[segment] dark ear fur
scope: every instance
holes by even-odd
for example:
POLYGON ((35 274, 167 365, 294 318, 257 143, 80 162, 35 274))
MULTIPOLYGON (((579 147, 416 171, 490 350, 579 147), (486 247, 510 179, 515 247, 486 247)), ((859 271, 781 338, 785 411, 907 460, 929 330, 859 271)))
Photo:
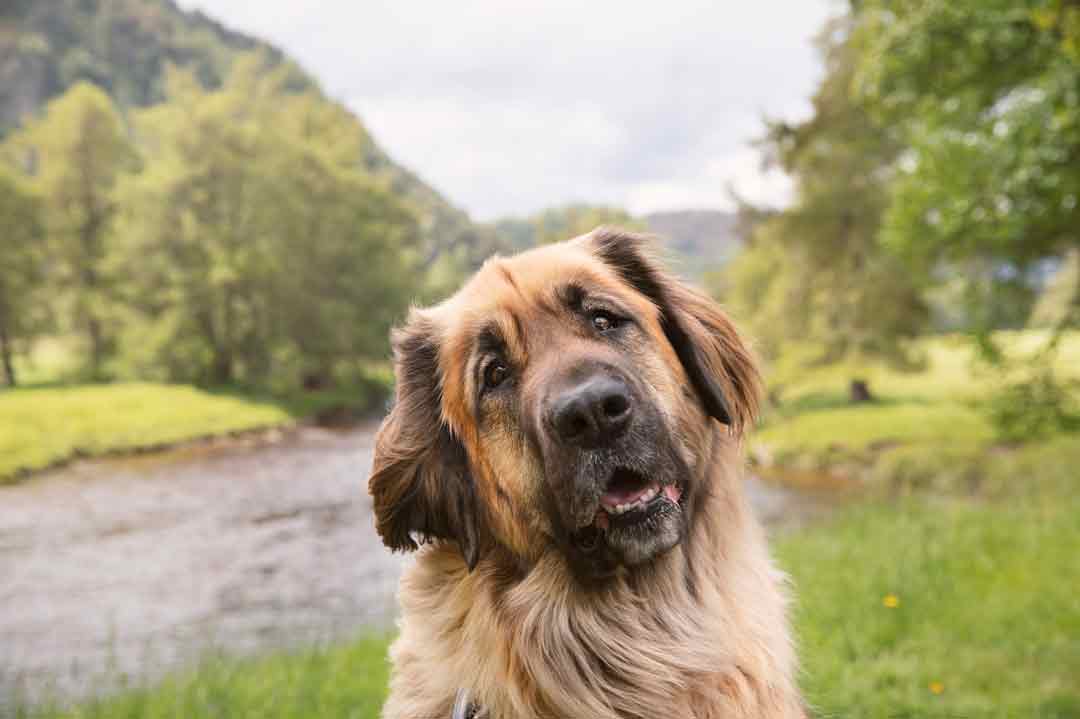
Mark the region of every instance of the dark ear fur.
POLYGON ((396 381, 395 404, 377 434, 373 468, 368 487, 373 499, 377 530, 384 543, 393 550, 414 551, 420 543, 440 538, 457 541, 470 571, 479 560, 482 542, 479 504, 464 448, 441 419, 441 392, 439 384, 438 350, 434 329, 428 319, 414 311, 406 327, 396 330, 392 336, 396 381))
POLYGON ((712 299, 666 272, 649 254, 649 238, 615 228, 601 227, 586 236, 585 240, 597 256, 617 271, 624 280, 653 301, 661 309, 663 329, 700 397, 708 414, 738 433, 754 422, 758 410, 761 382, 756 362, 732 323, 712 299))

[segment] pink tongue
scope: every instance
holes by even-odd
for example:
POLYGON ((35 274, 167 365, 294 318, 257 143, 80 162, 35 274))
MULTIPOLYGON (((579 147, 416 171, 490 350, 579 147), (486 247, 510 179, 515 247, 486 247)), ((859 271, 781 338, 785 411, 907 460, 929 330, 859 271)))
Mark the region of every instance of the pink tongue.
POLYGON ((674 485, 667 485, 663 488, 663 492, 667 498, 673 502, 677 503, 681 496, 681 490, 674 485))

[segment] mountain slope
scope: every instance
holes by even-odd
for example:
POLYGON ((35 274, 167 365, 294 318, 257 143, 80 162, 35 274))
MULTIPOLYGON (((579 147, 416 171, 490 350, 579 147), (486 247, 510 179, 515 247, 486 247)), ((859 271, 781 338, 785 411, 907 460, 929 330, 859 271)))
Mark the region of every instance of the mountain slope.
POLYGON ((736 217, 734 213, 715 210, 682 210, 650 213, 641 217, 651 232, 666 239, 670 248, 685 262, 692 274, 698 274, 726 263, 739 250, 740 242, 736 233, 736 217))
MULTIPOLYGON (((170 64, 190 70, 210 89, 219 86, 236 56, 256 50, 265 54, 270 65, 292 62, 278 49, 255 38, 228 29, 200 12, 184 12, 170 0, 1 0, 0 5, 0 136, 78 81, 87 80, 105 89, 122 108, 147 106, 162 100, 165 69, 170 64)), ((393 191, 407 197, 419 211, 428 241, 429 263, 445 252, 452 252, 469 265, 475 264, 495 247, 494 231, 473 224, 465 213, 449 204, 441 195, 414 174, 396 163, 372 140, 358 159, 371 171, 387 178, 393 191)), ((317 82, 295 65, 289 85, 296 90, 317 88, 317 82)))

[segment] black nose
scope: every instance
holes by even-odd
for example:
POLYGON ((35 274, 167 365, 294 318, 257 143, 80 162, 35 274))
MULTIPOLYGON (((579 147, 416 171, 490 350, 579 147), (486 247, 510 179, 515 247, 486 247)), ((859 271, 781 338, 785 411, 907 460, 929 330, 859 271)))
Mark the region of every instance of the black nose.
POLYGON ((587 379, 559 396, 553 404, 551 414, 552 424, 560 439, 584 447, 597 447, 612 441, 624 434, 632 415, 631 396, 624 382, 608 376, 595 376, 587 379))

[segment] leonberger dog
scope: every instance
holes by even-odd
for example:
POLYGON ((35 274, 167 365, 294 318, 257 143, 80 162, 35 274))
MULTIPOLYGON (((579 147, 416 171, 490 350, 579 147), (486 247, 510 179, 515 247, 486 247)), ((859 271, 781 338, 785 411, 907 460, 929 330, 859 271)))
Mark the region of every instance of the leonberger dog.
POLYGON ((370 485, 378 534, 391 549, 416 551, 400 583, 401 633, 391 647, 392 676, 384 719, 446 719, 468 715, 493 719, 721 719, 806 716, 795 680, 796 662, 785 614, 784 576, 774 568, 742 487, 740 437, 755 419, 760 389, 759 371, 746 343, 714 301, 675 278, 654 259, 649 239, 617 229, 602 228, 569 241, 490 260, 454 295, 435 307, 414 310, 393 336, 397 400, 378 433, 370 485))

